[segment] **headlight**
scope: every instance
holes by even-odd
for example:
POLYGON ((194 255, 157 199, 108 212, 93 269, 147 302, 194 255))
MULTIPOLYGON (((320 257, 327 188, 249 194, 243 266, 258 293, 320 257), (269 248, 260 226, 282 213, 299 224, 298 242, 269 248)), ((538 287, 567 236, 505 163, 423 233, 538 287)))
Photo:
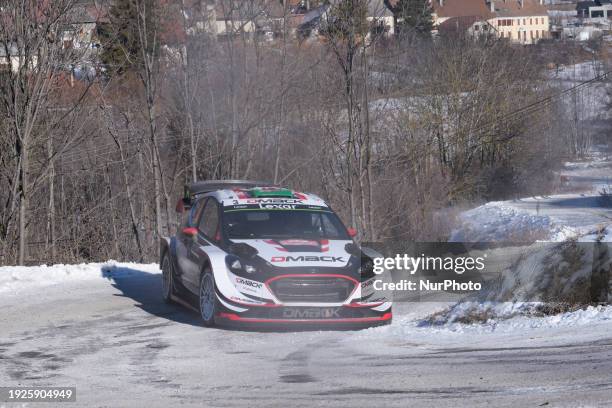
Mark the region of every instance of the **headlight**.
POLYGON ((372 259, 368 257, 369 258, 361 258, 360 274, 364 277, 370 277, 370 275, 374 275, 373 270, 374 265, 372 259))
POLYGON ((253 265, 243 264, 239 258, 233 255, 228 255, 226 258, 226 264, 229 269, 236 274, 240 274, 241 272, 245 272, 249 274, 257 273, 257 270, 253 265))
POLYGON ((229 269, 234 273, 241 272, 243 268, 239 258, 235 256, 231 255, 228 255, 225 260, 226 260, 226 264, 229 269))

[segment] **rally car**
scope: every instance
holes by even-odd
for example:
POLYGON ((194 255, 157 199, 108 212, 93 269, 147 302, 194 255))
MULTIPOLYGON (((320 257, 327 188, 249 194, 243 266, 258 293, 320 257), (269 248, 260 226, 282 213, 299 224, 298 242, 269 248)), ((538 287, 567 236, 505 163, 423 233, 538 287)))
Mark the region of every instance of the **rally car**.
POLYGON ((166 237, 160 241, 160 261, 163 297, 166 302, 175 302, 197 310, 205 326, 217 325, 307 327, 360 328, 390 323, 392 318, 392 304, 390 298, 374 290, 373 281, 380 277, 372 272, 372 254, 353 243, 354 229, 346 228, 328 205, 319 197, 260 182, 242 181, 209 181, 194 183, 186 189, 186 194, 176 207, 183 215, 183 223, 175 237, 166 237))

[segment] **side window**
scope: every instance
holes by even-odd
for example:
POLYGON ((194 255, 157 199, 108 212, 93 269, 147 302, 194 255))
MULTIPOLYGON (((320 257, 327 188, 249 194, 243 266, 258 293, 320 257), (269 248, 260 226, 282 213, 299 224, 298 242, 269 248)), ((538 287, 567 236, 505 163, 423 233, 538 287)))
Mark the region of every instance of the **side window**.
POLYGON ((341 236, 340 230, 337 227, 332 221, 330 217, 326 214, 321 214, 323 222, 323 229, 327 236, 331 238, 336 238, 341 236))
POLYGON ((203 206, 206 200, 207 199, 198 199, 192 206, 188 214, 187 223, 186 221, 187 226, 196 226, 197 221, 202 211, 203 206))
POLYGON ((209 198, 206 202, 203 209, 202 214, 199 220, 198 228, 205 236, 209 238, 214 239, 217 231, 219 222, 218 215, 218 207, 216 202, 214 198, 209 198))

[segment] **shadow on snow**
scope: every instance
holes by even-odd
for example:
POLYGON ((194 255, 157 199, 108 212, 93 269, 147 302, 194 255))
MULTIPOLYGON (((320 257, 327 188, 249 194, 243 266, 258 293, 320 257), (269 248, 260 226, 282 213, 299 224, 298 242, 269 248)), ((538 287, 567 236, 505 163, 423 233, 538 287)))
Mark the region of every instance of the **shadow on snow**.
POLYGON ((179 323, 197 326, 201 326, 200 320, 196 313, 179 305, 167 304, 162 300, 162 290, 161 275, 158 273, 152 273, 128 267, 118 266, 103 266, 101 269, 101 276, 111 281, 113 286, 123 293, 114 296, 121 296, 133 299, 137 304, 135 305, 148 313, 160 317, 179 323))

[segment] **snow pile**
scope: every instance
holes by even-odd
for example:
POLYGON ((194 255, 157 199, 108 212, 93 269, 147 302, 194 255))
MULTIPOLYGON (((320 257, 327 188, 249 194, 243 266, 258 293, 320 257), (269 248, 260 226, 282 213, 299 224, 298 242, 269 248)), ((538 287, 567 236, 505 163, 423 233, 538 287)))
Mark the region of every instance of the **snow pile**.
POLYGON ((511 241, 517 232, 526 231, 534 236, 544 237, 548 231, 549 242, 537 242, 517 248, 498 248, 492 253, 505 260, 499 277, 487 283, 479 293, 452 306, 431 315, 423 321, 422 325, 445 326, 460 324, 496 324, 500 321, 520 317, 530 318, 564 313, 600 303, 610 303, 612 296, 612 246, 607 243, 612 241, 611 227, 601 226, 577 238, 567 239, 580 230, 567 227, 558 227, 550 217, 536 215, 510 207, 502 202, 494 202, 464 213, 462 228, 454 233, 453 240, 511 241))
POLYGON ((539 302, 460 302, 442 311, 433 314, 419 323, 420 327, 449 325, 458 324, 489 323, 495 321, 509 319, 516 316, 523 315, 535 315, 536 310, 543 304, 539 302))
POLYGON ((595 242, 608 243, 612 242, 612 226, 603 226, 603 227, 585 234, 580 237, 580 242, 595 242))
POLYGON ((502 303, 464 303, 454 306, 450 321, 438 321, 433 317, 418 321, 405 321, 401 323, 400 331, 417 329, 424 330, 432 330, 452 332, 490 332, 495 331, 509 333, 520 330, 540 328, 571 327, 594 324, 601 322, 612 323, 612 306, 590 306, 549 316, 543 310, 544 305, 536 302, 532 303, 527 302, 519 303, 504 302, 502 303), (476 324, 466 320, 466 316, 478 316, 489 316, 476 324))
MULTIPOLYGON (((504 266, 499 277, 486 283, 482 291, 446 309, 433 314, 424 321, 428 324, 439 325, 459 323, 485 323, 491 320, 507 319, 516 316, 540 316, 560 313, 590 305, 609 301, 612 264, 612 248, 604 243, 587 243, 571 240, 558 243, 537 243, 521 247, 515 260, 511 258, 508 266, 504 266)), ((496 250, 509 256, 510 252, 503 249, 496 250)))
POLYGON ((558 302, 570 304, 587 304, 601 300, 593 298, 594 287, 603 285, 598 279, 598 271, 610 271, 610 254, 606 245, 584 244, 572 240, 556 244, 535 244, 526 248, 524 252, 513 265, 502 273, 503 282, 494 300, 501 301, 535 301, 558 302))
POLYGON ((576 235, 576 231, 570 227, 557 225, 549 216, 533 214, 513 207, 507 202, 501 201, 497 202, 491 202, 463 213, 459 216, 462 226, 452 232, 449 241, 454 242, 498 242, 502 241, 529 242, 537 240, 561 241, 576 235))
POLYGON ((10 266, 0 267, 0 293, 4 294, 18 292, 27 288, 45 286, 77 281, 98 280, 102 278, 107 278, 121 276, 127 276, 135 271, 144 271, 150 273, 159 273, 159 266, 155 264, 122 263, 111 260, 103 263, 94 263, 71 265, 66 265, 60 264, 49 266, 45 265, 35 266, 10 266))
MULTIPOLYGON (((511 257, 513 251, 502 248, 495 250, 504 262, 499 279, 488 282, 483 291, 462 302, 431 315, 421 322, 427 326, 450 326, 476 323, 491 324, 519 319, 548 318, 570 321, 591 317, 598 319, 610 315, 610 308, 603 314, 586 306, 612 300, 611 270, 612 246, 606 243, 612 242, 612 216, 610 196, 601 193, 605 187, 610 185, 612 163, 604 146, 595 146, 589 156, 589 160, 565 163, 564 170, 559 173, 574 190, 588 192, 534 197, 511 201, 490 202, 460 214, 458 227, 453 231, 449 240, 455 242, 488 242, 529 243, 521 247, 516 258, 511 257), (562 317, 549 317, 554 314, 562 317)), ((577 68, 579 75, 592 75, 592 66, 586 65, 577 68)))
MULTIPOLYGON (((554 315, 528 314, 527 310, 537 307, 537 304, 518 304, 502 303, 500 304, 472 304, 473 308, 482 308, 484 313, 490 309, 495 309, 497 314, 504 317, 492 318, 480 324, 467 324, 457 321, 440 325, 411 316, 401 317, 395 316, 392 325, 364 330, 351 337, 350 341, 356 344, 379 344, 377 341, 395 338, 404 340, 409 339, 414 344, 420 344, 424 347, 502 347, 520 344, 529 344, 536 338, 546 343, 569 342, 574 338, 579 342, 588 339, 607 338, 612 328, 612 306, 591 306, 554 315)), ((468 309, 468 304, 461 306, 468 309)))

